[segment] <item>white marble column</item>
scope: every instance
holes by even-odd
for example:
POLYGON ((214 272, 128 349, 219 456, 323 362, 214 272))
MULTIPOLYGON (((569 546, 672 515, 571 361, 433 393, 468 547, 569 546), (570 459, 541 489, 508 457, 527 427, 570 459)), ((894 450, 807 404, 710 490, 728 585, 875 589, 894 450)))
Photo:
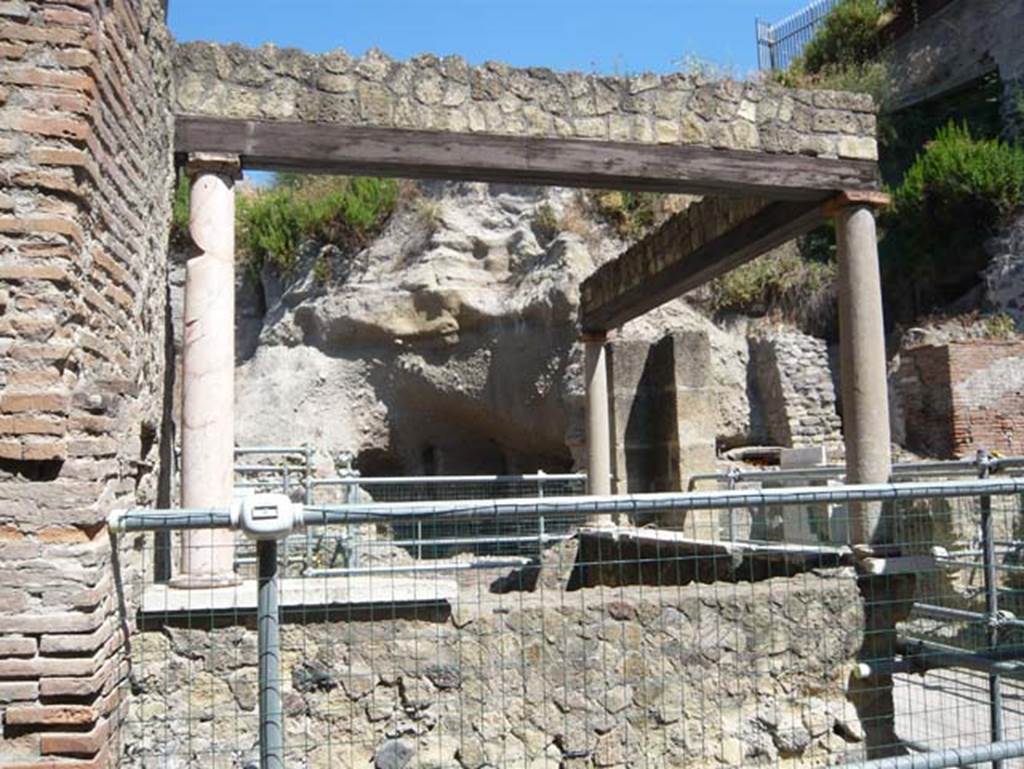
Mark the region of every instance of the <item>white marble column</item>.
MULTIPOLYGON (((190 234, 195 247, 186 264, 183 342, 183 379, 181 433, 181 505, 186 508, 229 507, 233 494, 234 430, 234 307, 235 209, 234 184, 240 175, 239 158, 233 155, 201 153, 190 155, 187 168, 191 183, 190 234)), ((180 572, 171 583, 185 587, 199 587, 237 582, 234 567, 235 532, 226 530, 204 530, 183 533, 180 572)))
MULTIPOLYGON (((885 483, 891 478, 891 458, 886 356, 875 218, 872 206, 863 203, 840 206, 836 212, 839 277, 838 281, 840 356, 843 423, 848 483, 885 483)), ((850 505, 849 542, 869 544, 885 539, 881 503, 856 503, 850 505)))
MULTIPOLYGON (((585 353, 586 423, 586 446, 588 485, 588 493, 594 495, 609 495, 611 491, 611 453, 608 382, 605 346, 606 334, 600 332, 584 334, 582 338, 585 353)), ((611 516, 596 516, 589 523, 605 525, 612 523, 611 516)))

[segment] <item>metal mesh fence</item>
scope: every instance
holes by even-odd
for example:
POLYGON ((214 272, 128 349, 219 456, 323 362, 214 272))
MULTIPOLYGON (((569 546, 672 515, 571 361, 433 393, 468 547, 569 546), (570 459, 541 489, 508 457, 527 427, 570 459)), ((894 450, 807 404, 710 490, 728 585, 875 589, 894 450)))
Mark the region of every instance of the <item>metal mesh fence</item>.
MULTIPOLYGON (((903 752, 912 757, 1024 739, 1020 684, 1023 631, 1016 619, 1024 593, 1020 483, 963 480, 957 483, 896 484, 883 504, 862 487, 623 497, 519 498, 507 500, 319 503, 303 514, 327 530, 360 529, 360 567, 310 572, 272 582, 280 616, 279 668, 267 685, 281 696, 267 701, 282 730, 283 767, 503 767, 826 766, 903 752), (455 542, 486 540, 496 530, 537 534, 536 521, 552 518, 566 525, 565 533, 537 542, 531 551, 466 552, 455 542), (837 537, 853 514, 870 513, 880 505, 890 526, 886 545, 850 548, 837 537)), ((122 765, 129 767, 259 767, 260 707, 257 578, 229 587, 183 590, 152 583, 150 568, 151 533, 120 534, 122 553, 142 547, 137 569, 124 576, 139 609, 131 642, 134 687, 122 765)))
POLYGON ((801 10, 775 23, 771 23, 758 19, 756 23, 756 32, 759 67, 763 70, 782 70, 787 68, 792 61, 800 55, 827 15, 841 0, 816 0, 801 10))

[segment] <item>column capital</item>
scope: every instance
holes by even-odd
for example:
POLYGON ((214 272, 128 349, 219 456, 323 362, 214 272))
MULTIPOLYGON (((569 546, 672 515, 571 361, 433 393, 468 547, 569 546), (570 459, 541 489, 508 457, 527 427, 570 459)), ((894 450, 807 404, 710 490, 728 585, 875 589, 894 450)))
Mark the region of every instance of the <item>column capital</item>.
POLYGON ((888 206, 891 202, 891 196, 880 190, 847 190, 841 192, 823 203, 823 211, 826 216, 835 216, 843 209, 850 207, 863 206, 873 208, 882 208, 888 206))
POLYGON ((607 341, 608 332, 604 330, 585 330, 580 332, 580 341, 586 343, 603 343, 607 341))
POLYGON ((212 173, 227 176, 235 181, 241 178, 241 163, 239 155, 231 153, 203 152, 188 153, 185 169, 188 177, 193 178, 202 173, 212 173))

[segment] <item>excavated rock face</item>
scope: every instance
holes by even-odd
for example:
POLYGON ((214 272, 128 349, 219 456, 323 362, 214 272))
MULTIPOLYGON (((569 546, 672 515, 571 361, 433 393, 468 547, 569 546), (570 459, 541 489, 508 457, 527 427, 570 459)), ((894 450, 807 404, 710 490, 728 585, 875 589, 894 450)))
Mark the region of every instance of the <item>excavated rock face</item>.
MULTIPOLYGON (((575 341, 579 283, 599 265, 617 255, 626 246, 609 229, 581 214, 576 191, 463 183, 425 184, 420 198, 400 207, 383 233, 362 251, 344 251, 334 245, 304 244, 294 269, 287 277, 266 266, 256 278, 240 267, 237 300, 236 438, 240 445, 312 443, 323 455, 348 448, 356 453, 363 473, 518 472, 567 469, 581 464, 583 432, 582 351, 575 341), (572 229, 555 233, 537 223, 539 214, 572 229)), ((623 327, 621 336, 654 343, 672 329, 701 330, 710 338, 718 438, 730 445, 756 439, 757 424, 748 393, 746 322, 723 329, 680 299, 623 327)), ((180 312, 180 282, 172 272, 172 291, 180 312)))
POLYGON ((534 231, 538 207, 548 205, 557 215, 572 204, 573 192, 458 184, 427 189, 424 198, 397 213, 384 234, 359 254, 343 254, 331 245, 321 250, 310 244, 292 278, 283 280, 265 270, 262 278, 264 317, 242 333, 239 348, 246 357, 238 369, 238 442, 310 441, 324 450, 354 449, 370 471, 441 472, 495 472, 569 468, 573 463, 570 446, 579 441, 582 403, 579 380, 580 355, 574 343, 578 284, 596 265, 615 254, 620 246, 609 238, 584 239, 565 232, 550 240, 534 231), (333 280, 319 284, 311 266, 318 259, 329 261, 333 280))

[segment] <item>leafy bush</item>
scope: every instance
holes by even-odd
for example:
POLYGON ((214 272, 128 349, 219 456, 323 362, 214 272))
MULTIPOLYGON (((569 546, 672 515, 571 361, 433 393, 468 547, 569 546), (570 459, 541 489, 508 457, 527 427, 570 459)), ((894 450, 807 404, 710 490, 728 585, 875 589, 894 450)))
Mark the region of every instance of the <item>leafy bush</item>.
POLYGON ((938 131, 934 140, 928 143, 906 174, 901 185, 893 191, 895 210, 901 216, 930 217, 936 222, 950 222, 966 216, 968 222, 978 217, 988 226, 1020 207, 1024 201, 1024 148, 993 139, 982 140, 974 139, 966 125, 951 122, 938 131))
POLYGON ((540 205, 536 210, 534 219, 532 223, 532 229, 542 245, 546 245, 552 241, 558 234, 561 228, 559 220, 552 207, 549 203, 545 202, 540 205))
POLYGON ((185 173, 179 173, 172 199, 172 215, 170 235, 172 242, 178 244, 186 242, 189 236, 190 212, 190 183, 185 173))
POLYGON ((880 29, 887 6, 883 0, 844 0, 827 15, 823 23, 806 47, 801 58, 804 69, 811 74, 820 72, 829 67, 845 67, 853 65, 862 65, 877 59, 881 48, 880 29))
POLYGON ((882 246, 882 257, 889 290, 901 304, 909 293, 914 299, 913 306, 905 309, 912 314, 930 310, 932 304, 950 301, 971 285, 987 260, 983 245, 996 227, 1024 204, 1024 148, 993 139, 974 139, 968 127, 951 123, 940 130, 908 170, 901 184, 892 190, 893 205, 882 221, 887 231, 882 246))
POLYGON ((667 196, 657 193, 622 191, 595 191, 589 195, 589 202, 592 209, 598 216, 612 226, 619 236, 627 240, 635 240, 641 237, 661 220, 663 212, 662 201, 667 196))
POLYGON ((359 246, 365 244, 383 225, 394 210, 398 200, 398 184, 392 180, 358 177, 305 177, 283 176, 269 189, 248 197, 241 197, 238 202, 238 233, 239 248, 255 269, 268 261, 285 273, 294 268, 297 250, 303 240, 311 239, 343 245, 359 246))
POLYGON ((808 332, 824 336, 832 336, 836 320, 835 297, 836 265, 834 261, 823 261, 804 257, 798 249, 782 249, 764 255, 727 273, 711 284, 711 309, 717 313, 741 313, 754 316, 769 315, 792 322, 808 332))

